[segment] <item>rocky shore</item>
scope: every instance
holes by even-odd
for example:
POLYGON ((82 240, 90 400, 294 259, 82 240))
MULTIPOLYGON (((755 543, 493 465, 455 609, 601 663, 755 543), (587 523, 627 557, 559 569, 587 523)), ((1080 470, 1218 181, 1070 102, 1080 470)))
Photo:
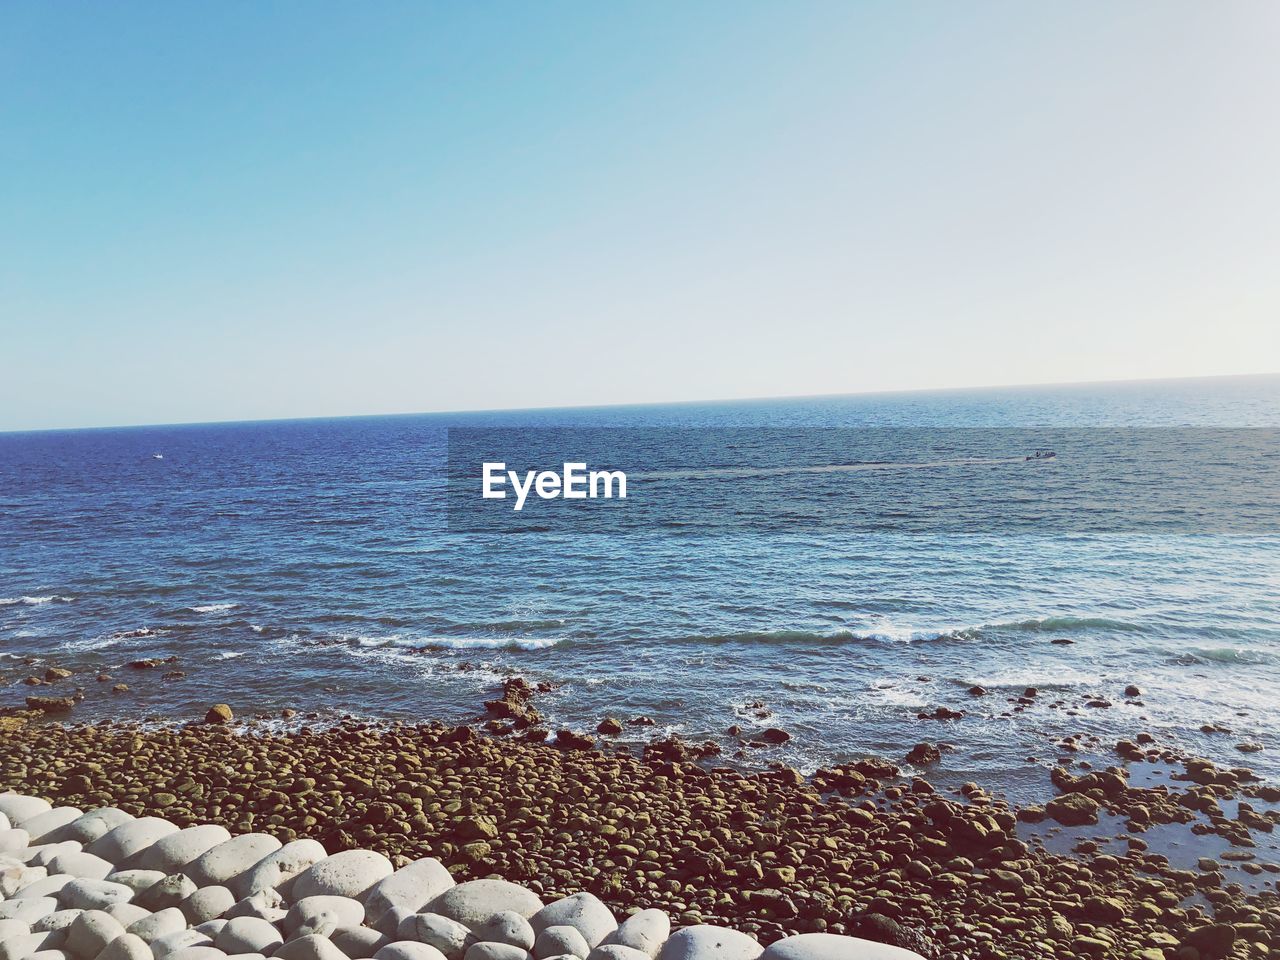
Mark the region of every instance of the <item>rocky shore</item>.
MULTIPOLYGON (((528 898, 527 916, 572 894, 590 894, 616 919, 656 910, 677 930, 727 930, 754 943, 741 952, 665 947, 661 956, 738 958, 770 944, 770 959, 878 958, 874 944, 891 945, 929 959, 1113 957, 1187 960, 1280 956, 1280 901, 1273 889, 1249 892, 1227 880, 1218 866, 1178 870, 1139 838, 1152 824, 1194 824, 1232 836, 1246 861, 1252 832, 1270 832, 1278 815, 1258 812, 1245 798, 1272 794, 1240 772, 1187 761, 1186 790, 1129 786, 1125 764, 1083 775, 1055 773, 1061 795, 1046 806, 1016 810, 972 783, 950 795, 884 761, 866 760, 804 777, 788 767, 751 774, 698 762, 697 749, 659 739, 640 758, 579 733, 551 738, 491 737, 465 726, 346 723, 323 729, 232 728, 230 711, 211 710, 205 722, 146 728, 131 724, 71 725, 21 715, 1 719, 0 787, 76 810, 113 809, 119 818, 160 818, 164 831, 197 828, 258 837, 262 849, 360 850, 401 872, 429 858, 461 885, 487 877, 521 885, 528 898), (1124 816, 1131 835, 1119 854, 1082 842, 1071 854, 1056 854, 1019 833, 1036 821, 1086 825, 1112 815, 1124 816), (831 938, 793 939, 811 933, 861 938, 867 945, 831 938), (1224 800, 1238 805, 1236 818, 1221 811, 1224 800)), ((174 880, 171 871, 128 880, 173 885, 164 896, 148 887, 134 892, 178 907, 215 876, 174 880)), ((374 933, 358 933, 360 944, 315 958, 281 954, 288 960, 335 960, 373 956, 374 933)), ((1157 747, 1131 743, 1116 758, 1136 765, 1161 755, 1157 747)), ((221 911, 250 910, 234 884, 215 898, 221 911)), ((518 954, 472 955, 468 960, 519 960, 529 954, 521 939, 518 954)), ((25 959, 0 945, 0 960, 25 959)), ((594 960, 640 960, 617 952, 594 960)), ((379 960, 430 960, 388 953, 379 960)), ((180 960, 221 960, 212 952, 180 960)), ((561 953, 584 954, 576 940, 561 953)), ((31 843, 58 838, 47 831, 31 843)))

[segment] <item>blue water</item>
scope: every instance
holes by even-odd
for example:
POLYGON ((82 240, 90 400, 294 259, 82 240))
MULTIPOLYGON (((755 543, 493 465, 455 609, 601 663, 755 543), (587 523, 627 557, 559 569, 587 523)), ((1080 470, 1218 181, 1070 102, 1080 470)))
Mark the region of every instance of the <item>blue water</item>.
POLYGON ((782 760, 804 767, 870 753, 898 758, 922 738, 954 744, 935 779, 984 779, 1015 795, 1039 781, 1057 736, 1085 732, 1108 744, 1142 729, 1213 759, 1280 776, 1280 533, 1165 532, 1136 525, 1108 530, 849 530, 815 523, 770 531, 734 526, 718 532, 498 536, 460 532, 443 507, 448 427, 1060 427, 1280 427, 1280 377, 489 414, 438 415, 0 434, 0 679, 0 703, 20 703, 32 690, 19 680, 53 662, 76 670, 87 695, 74 716, 192 718, 220 700, 244 715, 290 707, 331 715, 469 720, 508 671, 554 684, 538 705, 557 724, 591 728, 604 715, 653 717, 656 728, 628 728, 624 741, 669 731, 739 749, 725 727, 783 726, 796 738, 781 750, 745 750, 748 764, 782 760), (123 667, 131 659, 176 655, 183 679, 123 667), (960 722, 919 721, 916 713, 944 705, 968 712, 960 722), (1036 706, 1012 715, 1008 698, 1031 685, 1042 691, 1036 706), (92 677, 101 669, 132 688, 119 696, 92 677), (1122 695, 1130 682, 1144 689, 1140 705, 1122 695), (1234 747, 1245 740, 1267 747, 1246 757, 1234 747), (1108 710, 1083 706, 1098 695, 1114 704, 1108 710), (1226 726, 1230 734, 1202 734, 1204 723, 1226 726), (772 712, 766 720, 746 705, 759 700, 772 712), (975 683, 992 695, 969 697, 975 683))

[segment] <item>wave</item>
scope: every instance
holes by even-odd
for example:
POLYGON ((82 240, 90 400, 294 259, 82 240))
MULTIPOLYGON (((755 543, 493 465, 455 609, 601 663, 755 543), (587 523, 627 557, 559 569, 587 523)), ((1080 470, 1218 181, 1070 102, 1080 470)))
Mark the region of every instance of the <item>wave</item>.
POLYGON ((53 602, 66 603, 73 602, 75 598, 70 596, 48 595, 46 596, 23 596, 11 598, 0 598, 0 606, 20 605, 29 606, 38 606, 53 602))
POLYGON ((183 609, 186 611, 203 614, 221 612, 236 608, 239 604, 232 602, 217 603, 191 606, 183 609))
POLYGON ((414 641, 414 645, 424 649, 441 650, 515 650, 532 651, 552 648, 562 642, 562 638, 556 637, 543 638, 511 637, 447 637, 422 639, 414 641))
POLYGON ((1255 647, 1220 647, 1218 648, 1194 648, 1183 653, 1176 658, 1176 662, 1182 665, 1191 665, 1213 663, 1247 665, 1256 665, 1280 663, 1280 654, 1272 651, 1262 650, 1255 647))
POLYGON ((225 660, 237 659, 246 655, 246 651, 220 651, 217 655, 216 659, 225 660))

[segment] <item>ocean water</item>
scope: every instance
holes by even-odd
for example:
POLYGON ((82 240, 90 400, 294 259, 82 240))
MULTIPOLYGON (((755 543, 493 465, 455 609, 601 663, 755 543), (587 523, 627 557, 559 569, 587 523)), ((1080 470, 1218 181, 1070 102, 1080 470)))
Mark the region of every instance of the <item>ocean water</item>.
MULTIPOLYGON (((1042 794, 1055 738, 1086 733, 1106 746, 1142 730, 1201 755, 1280 778, 1280 538, 1274 522, 1280 460, 1273 434, 1216 431, 1280 427, 1280 376, 1150 383, 461 415, 429 415, 0 434, 0 704, 18 704, 33 690, 19 681, 53 662, 77 671, 87 696, 74 715, 191 719, 222 700, 244 715, 292 707, 329 716, 471 720, 509 672, 554 685, 537 705, 557 725, 591 728, 604 716, 654 718, 655 727, 628 727, 622 739, 636 743, 662 732, 721 742, 728 762, 817 765, 869 754, 899 759, 920 739, 951 744, 934 780, 983 780, 1018 798, 1042 794), (625 504, 640 520, 624 529, 581 530, 533 520, 516 529, 478 530, 470 513, 449 510, 450 433, 497 430, 508 444, 566 429, 713 438, 737 437, 739 460, 680 476, 683 523, 653 523, 636 493, 625 504), (1102 447, 1147 464, 1190 436, 1199 451, 1182 473, 1201 478, 1228 464, 1238 525, 1189 507, 1176 522, 1153 522, 1142 510, 1078 502, 1047 520, 1005 526, 990 502, 1015 504, 989 477, 1016 478, 1024 510, 1102 447), (931 517, 979 487, 988 501, 982 523, 897 523, 891 510, 876 523, 848 523, 851 490, 895 490, 903 516, 931 517), (835 430, 874 430, 890 464, 882 479, 860 458, 807 457, 835 430), (742 751, 725 727, 784 727, 795 739, 779 749, 742 751), (750 488, 769 507, 735 509, 742 462, 784 486, 750 488), (892 448, 904 437, 926 437, 931 450, 902 453, 928 483, 906 487, 892 448), (1023 462, 1035 437, 1069 437, 1056 465, 1023 462), (124 667, 132 659, 177 656, 184 679, 124 667), (940 705, 967 712, 956 722, 917 719, 940 705), (1034 685, 1038 703, 1014 713, 1008 700, 1034 685), (92 679, 101 669, 132 688, 123 695, 92 679), (792 504, 808 497, 817 507, 798 522, 792 504), (785 444, 757 446, 761 429, 785 444), (1245 756, 1235 746, 1245 741, 1265 748, 1245 756)), ((650 484, 680 472, 676 445, 647 452, 650 484)), ((1160 477, 1119 486, 1164 490, 1160 477)))

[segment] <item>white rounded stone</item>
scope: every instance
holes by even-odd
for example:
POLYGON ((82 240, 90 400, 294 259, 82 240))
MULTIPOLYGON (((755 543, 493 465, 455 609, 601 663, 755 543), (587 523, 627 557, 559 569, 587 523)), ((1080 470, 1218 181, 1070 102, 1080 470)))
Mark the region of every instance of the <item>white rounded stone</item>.
POLYGON ((80 817, 49 835, 48 839, 53 842, 75 841, 85 845, 90 844, 116 827, 133 819, 132 815, 113 807, 106 807, 86 812, 80 817))
POLYGON ((593 949, 588 956, 588 960, 644 960, 650 956, 643 951, 620 944, 602 944, 593 949))
POLYGON ((233 837, 208 850, 186 866, 183 871, 200 886, 227 885, 236 878, 247 873, 268 855, 280 849, 282 845, 278 839, 267 834, 253 833, 233 837))
POLYGON ((136 935, 127 932, 113 941, 98 955, 98 960, 153 960, 153 955, 149 945, 136 935))
POLYGON ((611 934, 604 940, 605 944, 626 946, 646 954, 651 958, 656 956, 670 935, 671 926, 669 918, 665 912, 659 909, 649 908, 637 912, 629 917, 611 934))
POLYGON ((24 851, 28 848, 30 840, 29 834, 21 828, 9 828, 0 830, 0 856, 24 851))
POLYGON ((134 903, 130 902, 114 904, 106 909, 107 913, 119 922, 126 928, 133 923, 149 914, 149 911, 134 903))
POLYGON ((427 944, 415 941, 397 941, 388 944, 379 949, 374 955, 374 960, 444 960, 444 955, 437 949, 427 944))
POLYGON ((456 885, 447 868, 438 860, 433 858, 422 858, 401 868, 378 882, 365 897, 366 914, 372 924, 376 925, 386 911, 397 905, 412 914, 421 910, 430 902, 445 891, 456 885))
POLYGON ((464 955, 464 960, 529 960, 531 954, 513 945, 493 942, 481 942, 474 943, 469 947, 464 955))
POLYGON ((233 893, 225 886, 206 886, 197 890, 178 905, 193 927, 221 917, 236 903, 233 893))
POLYGON ((92 960, 112 941, 125 933, 124 927, 107 912, 95 910, 88 910, 80 913, 69 929, 65 950, 79 960, 92 960))
POLYGON ((162 960, 172 954, 186 949, 190 947, 212 944, 212 939, 205 934, 193 929, 184 930, 169 934, 152 941, 150 945, 154 955, 155 960, 162 960))
POLYGON ((326 858, 327 854, 323 846, 317 841, 309 839, 293 840, 266 856, 248 872, 234 879, 231 884, 233 891, 243 898, 263 889, 279 889, 284 896, 291 897, 292 882, 302 873, 315 864, 326 858))
POLYGON ((66 929, 72 926, 76 919, 86 911, 78 909, 62 909, 49 914, 37 921, 31 925, 31 932, 48 932, 66 929))
POLYGON ((660 954, 661 960, 754 960, 762 954, 763 948, 755 939, 742 932, 721 926, 703 924, 684 928, 678 931, 667 940, 660 954))
POLYGON ((105 880, 115 869, 113 864, 103 858, 82 851, 78 852, 58 854, 49 862, 50 873, 66 874, 79 878, 105 880))
POLYGON ((75 841, 66 841, 59 843, 47 843, 35 845, 28 848, 24 858, 29 865, 48 867, 52 861, 61 855, 82 852, 82 845, 75 841))
POLYGON ((237 902, 225 915, 227 919, 243 916, 263 919, 273 923, 280 923, 287 914, 282 895, 276 889, 263 889, 237 902))
POLYGON ((140 858, 139 865, 145 869, 159 870, 166 874, 177 873, 210 850, 232 838, 225 827, 213 824, 188 827, 169 834, 156 841, 140 858))
POLYGON ((15 919, 30 924, 51 913, 58 909, 58 901, 53 897, 35 897, 14 899, 0 903, 0 919, 15 919))
POLYGON ((535 932, 540 932, 550 926, 572 926, 580 932, 590 948, 594 948, 617 929, 618 925, 611 911, 599 898, 588 892, 582 892, 558 900, 542 908, 529 919, 535 932))
POLYGON ((28 935, 31 931, 31 926, 24 921, 10 918, 0 919, 0 942, 10 937, 21 935, 28 935))
POLYGON ((152 911, 180 905, 200 888, 189 878, 179 872, 164 877, 138 895, 135 902, 152 911))
POLYGON ((90 844, 86 851, 110 861, 119 869, 128 869, 141 866, 139 862, 143 853, 163 837, 178 831, 178 827, 169 821, 155 817, 142 817, 122 823, 90 844))
POLYGON ((309 935, 287 942, 277 950, 274 956, 277 960, 350 960, 326 937, 315 935, 309 935))
POLYGON ((809 933, 787 937, 772 944, 764 951, 761 960, 923 960, 918 953, 902 948, 857 938, 825 933, 809 933))
POLYGON ((276 926, 265 920, 254 917, 238 917, 229 920, 215 938, 214 945, 228 954, 243 953, 257 953, 270 954, 283 944, 283 938, 276 926))
POLYGON ((25 796, 12 793, 0 794, 0 813, 6 817, 11 827, 20 827, 25 820, 48 811, 53 808, 49 802, 40 798, 25 796))
POLYGON ((493 914, 506 910, 510 910, 527 918, 532 916, 542 909, 542 902, 532 891, 504 880, 487 878, 464 882, 447 890, 431 902, 428 912, 437 913, 455 920, 471 928, 493 914))
POLYGON ((149 944, 163 937, 174 934, 187 928, 186 917, 178 907, 169 907, 135 921, 127 927, 127 932, 137 936, 149 944))
MULTIPOLYGON (((74 882, 75 878, 65 875, 46 876, 29 883, 23 883, 16 892, 10 895, 12 899, 23 899, 42 898, 50 896, 58 897, 63 888, 74 882)), ((45 870, 41 867, 32 869, 45 870)))
POLYGON ((48 878, 48 870, 42 866, 29 866, 18 861, 12 861, 0 866, 0 897, 8 898, 12 897, 20 890, 37 882, 48 878))
MULTIPOLYGON (((165 875, 157 871, 137 869, 116 871, 105 877, 109 881, 127 886, 135 892, 135 901, 138 894, 148 890, 165 879, 165 875)), ((93 856, 88 854, 84 856, 93 856)))
POLYGON ((433 946, 444 954, 447 960, 461 960, 467 948, 473 940, 469 929, 464 925, 443 915, 432 913, 420 913, 408 917, 401 922, 395 935, 401 940, 415 940, 433 946))
POLYGON ((188 947, 168 955, 167 960, 225 960, 226 954, 222 951, 207 944, 201 944, 188 947))
POLYGON ((85 910, 103 910, 117 903, 129 903, 132 899, 135 891, 124 885, 104 880, 84 879, 74 879, 60 890, 58 897, 63 906, 85 910))
POLYGON ((22 826, 30 835, 33 843, 38 844, 51 842, 49 835, 80 818, 84 812, 78 808, 69 807, 56 807, 26 819, 22 822, 22 826))
POLYGON ((44 949, 58 949, 65 940, 66 935, 62 931, 50 932, 45 931, 18 935, 10 937, 0 942, 0 960, 23 960, 30 955, 44 949))
POLYGON ((538 934, 533 947, 533 955, 540 960, 547 960, 552 957, 567 955, 571 955, 585 960, 591 949, 578 929, 567 925, 558 925, 546 928, 538 934))
POLYGON ((369 927, 359 926, 338 929, 331 934, 330 939, 350 960, 369 960, 383 947, 392 942, 389 937, 369 927))
POLYGON ((517 947, 526 952, 532 949, 535 939, 533 927, 526 918, 511 910, 504 910, 490 916, 471 927, 471 932, 477 941, 507 944, 517 947))
POLYGON ((394 872, 394 868, 389 859, 373 851, 363 850, 347 850, 330 856, 308 868, 295 879, 292 892, 295 899, 321 895, 343 896, 362 900, 374 886, 394 872))
POLYGON ((193 928, 191 928, 207 936, 212 940, 219 934, 229 921, 221 918, 217 918, 202 923, 193 928))
POLYGON ((358 900, 337 896, 313 896, 300 899, 290 908, 283 922, 283 928, 287 936, 291 939, 317 935, 327 936, 337 929, 360 926, 364 919, 364 907, 358 900))

